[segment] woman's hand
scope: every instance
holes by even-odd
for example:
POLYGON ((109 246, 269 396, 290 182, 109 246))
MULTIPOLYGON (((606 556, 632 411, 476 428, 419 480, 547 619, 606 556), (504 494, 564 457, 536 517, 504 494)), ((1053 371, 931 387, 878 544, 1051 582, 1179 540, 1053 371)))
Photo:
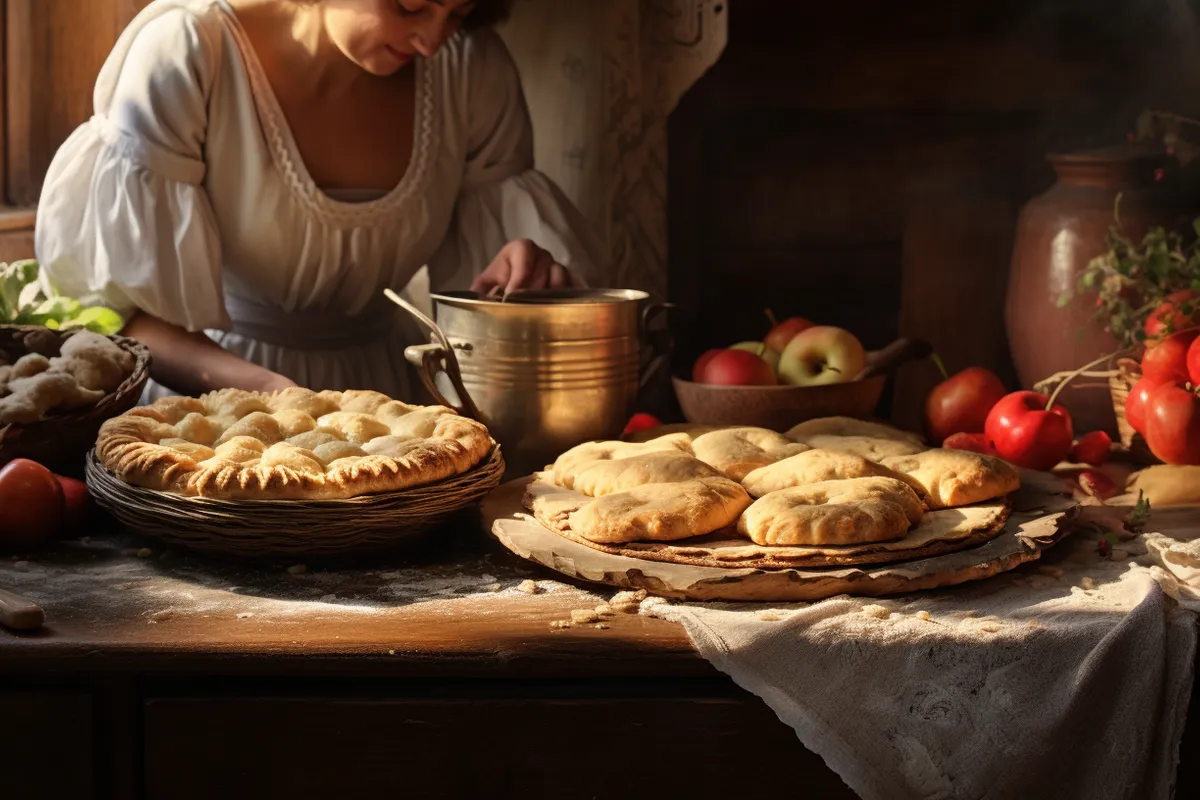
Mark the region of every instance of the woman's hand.
POLYGON ((256 376, 255 382, 255 390, 261 392, 270 393, 298 386, 294 381, 280 374, 264 369, 262 376, 256 376))
POLYGON ((565 267, 557 263, 549 252, 527 239, 512 241, 502 249, 490 265, 471 285, 471 290, 481 294, 487 294, 496 291, 506 294, 517 289, 539 289, 564 287, 571 284, 570 274, 565 267))

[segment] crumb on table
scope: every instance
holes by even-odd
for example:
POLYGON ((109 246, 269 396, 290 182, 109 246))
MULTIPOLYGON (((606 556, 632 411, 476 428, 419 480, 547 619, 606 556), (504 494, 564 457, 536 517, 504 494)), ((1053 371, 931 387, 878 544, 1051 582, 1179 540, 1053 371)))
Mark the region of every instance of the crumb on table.
POLYGON ((871 604, 861 607, 861 613, 873 618, 881 620, 889 618, 891 613, 886 607, 876 604, 871 604))
POLYGON ((520 582, 517 587, 517 590, 526 594, 533 595, 540 593, 541 589, 534 580, 526 579, 520 582))

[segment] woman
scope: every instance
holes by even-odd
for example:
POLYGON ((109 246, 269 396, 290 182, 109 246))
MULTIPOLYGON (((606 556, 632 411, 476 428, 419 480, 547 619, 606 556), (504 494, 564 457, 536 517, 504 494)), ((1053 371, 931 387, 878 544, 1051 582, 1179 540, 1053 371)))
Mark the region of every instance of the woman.
POLYGON ((532 133, 517 71, 501 40, 488 26, 506 16, 511 0, 154 0, 124 32, 97 79, 94 116, 65 142, 50 167, 39 206, 35 249, 57 291, 102 302, 126 315, 125 333, 146 342, 155 357, 150 398, 170 390, 190 395, 225 386, 270 391, 298 384, 316 389, 372 389, 403 399, 414 394, 402 350, 421 335, 382 294, 383 288, 403 289, 426 264, 431 289, 512 290, 598 281, 598 252, 578 212, 550 181, 532 168, 532 133))

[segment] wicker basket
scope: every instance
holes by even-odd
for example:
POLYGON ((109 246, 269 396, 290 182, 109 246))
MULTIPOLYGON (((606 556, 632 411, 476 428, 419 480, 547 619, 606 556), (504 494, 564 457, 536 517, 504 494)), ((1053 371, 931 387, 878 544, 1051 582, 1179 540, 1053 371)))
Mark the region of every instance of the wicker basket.
MULTIPOLYGON (((144 345, 128 337, 112 336, 112 340, 135 357, 134 370, 116 390, 88 408, 62 413, 50 412, 44 419, 34 423, 0 427, 0 465, 19 457, 33 459, 57 471, 73 474, 82 474, 85 454, 93 447, 100 427, 105 420, 120 414, 135 406, 148 379, 151 357, 149 349, 144 345)), ((57 331, 38 326, 0 326, 0 357, 9 364, 31 351, 49 357, 57 356, 63 343, 74 331, 57 331)))
POLYGON ((209 553, 245 558, 290 557, 318 557, 391 548, 424 534, 453 514, 474 505, 499 484, 506 467, 498 444, 484 461, 468 472, 445 481, 398 491, 341 500, 300 501, 294 500, 237 501, 183 496, 133 486, 109 474, 92 452, 87 459, 87 484, 96 502, 131 529, 171 544, 209 553))

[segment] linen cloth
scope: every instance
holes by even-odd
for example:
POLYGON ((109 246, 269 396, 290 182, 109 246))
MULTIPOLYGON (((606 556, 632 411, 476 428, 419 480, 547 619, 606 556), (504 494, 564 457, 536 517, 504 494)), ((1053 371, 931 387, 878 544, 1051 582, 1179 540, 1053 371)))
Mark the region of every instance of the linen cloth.
POLYGON ((97 78, 93 116, 61 146, 48 172, 38 210, 35 248, 49 283, 65 294, 105 303, 127 316, 137 308, 193 331, 205 330, 226 349, 315 389, 374 389, 402 399, 410 393, 403 348, 426 337, 379 299, 384 288, 402 291, 414 281, 433 290, 466 289, 507 241, 528 237, 549 250, 581 283, 596 285, 602 253, 584 220, 555 184, 534 168, 532 130, 518 72, 502 40, 491 29, 458 34, 431 59, 417 59, 413 150, 406 176, 382 197, 325 191, 313 182, 254 49, 226 0, 154 0, 125 29, 97 78), (294 340, 332 316, 343 339, 317 347, 294 340), (230 297, 239 309, 267 308, 266 319, 232 317, 230 297), (379 315, 389 316, 390 335, 366 336, 379 315), (280 332, 266 339, 263 327, 280 332))
POLYGON ((642 612, 682 623, 704 657, 770 706, 858 795, 869 800, 1000 798, 1165 798, 1171 795, 1193 675, 1197 641, 1196 613, 1200 608, 1200 507, 1154 511, 1148 527, 1159 531, 1116 543, 1113 559, 1099 555, 1097 533, 1074 533, 1033 563, 976 584, 889 599, 837 597, 819 603, 778 606, 647 601, 642 612))

